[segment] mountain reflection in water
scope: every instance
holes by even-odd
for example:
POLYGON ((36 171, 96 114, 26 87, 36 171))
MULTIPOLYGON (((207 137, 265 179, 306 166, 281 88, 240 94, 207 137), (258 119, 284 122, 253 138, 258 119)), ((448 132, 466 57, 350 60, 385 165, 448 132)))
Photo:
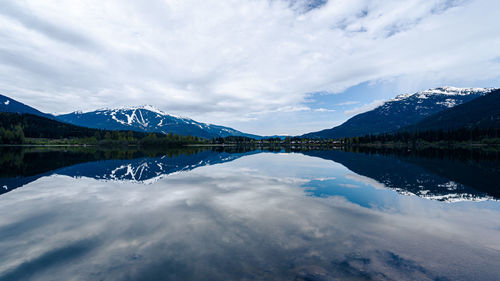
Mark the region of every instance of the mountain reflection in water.
POLYGON ((0 198, 0 280, 329 280, 496 280, 500 273, 500 202, 496 200, 498 176, 495 161, 449 159, 445 157, 424 157, 332 151, 306 151, 295 153, 234 150, 191 149, 179 151, 98 151, 91 149, 45 150, 2 151, 1 184, 9 186, 0 198), (487 186, 471 184, 466 174, 454 175, 448 167, 455 167, 461 174, 465 169, 478 174, 487 186), (457 184, 453 191, 442 185, 450 182, 457 184))
MULTIPOLYGON (((186 171, 203 166, 232 161, 241 157, 263 152, 262 150, 251 150, 230 148, 218 149, 197 148, 167 151, 116 150, 104 151, 91 148, 87 149, 76 149, 59 150, 45 150, 3 149, 0 164, 0 194, 8 192, 41 177, 51 175, 65 175, 73 177, 85 177, 104 180, 117 180, 150 183, 172 173, 186 171)), ((297 152, 310 156, 333 161, 340 164, 355 173, 355 177, 363 177, 374 185, 394 190, 402 194, 411 195, 447 202, 492 200, 500 198, 500 160, 496 154, 493 159, 450 159, 443 157, 433 157, 403 156, 395 154, 369 153, 357 153, 338 150, 307 150, 297 152)), ((320 196, 335 195, 336 191, 332 187, 338 188, 343 185, 334 184, 326 188, 317 187, 312 194, 320 196)))

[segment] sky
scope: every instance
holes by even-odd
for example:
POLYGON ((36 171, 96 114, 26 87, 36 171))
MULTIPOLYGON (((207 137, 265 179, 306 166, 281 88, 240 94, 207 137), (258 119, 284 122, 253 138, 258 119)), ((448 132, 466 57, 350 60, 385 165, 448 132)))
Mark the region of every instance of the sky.
POLYGON ((228 126, 249 133, 264 135, 284 134, 295 135, 332 127, 361 112, 368 110, 397 95, 442 86, 473 87, 500 87, 500 1, 492 0, 203 0, 98 1, 94 0, 76 1, 12 1, 0 0, 0 93, 43 111, 55 114, 127 106, 152 105, 168 113, 192 118, 198 121, 228 126))

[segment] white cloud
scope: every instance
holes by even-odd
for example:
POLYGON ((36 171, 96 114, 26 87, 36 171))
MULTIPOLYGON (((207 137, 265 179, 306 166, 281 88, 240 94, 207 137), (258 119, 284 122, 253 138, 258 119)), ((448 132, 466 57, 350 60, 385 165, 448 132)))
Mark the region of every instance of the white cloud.
POLYGON ((361 103, 358 101, 345 101, 347 102, 343 102, 336 104, 339 106, 353 105, 356 104, 361 103))
POLYGON ((313 110, 316 112, 334 112, 337 110, 322 108, 317 108, 313 110))
POLYGON ((305 111, 309 111, 312 109, 306 106, 285 106, 283 107, 277 108, 277 109, 270 112, 296 112, 305 111))
POLYGON ((350 188, 361 188, 360 186, 352 184, 339 183, 338 185, 343 187, 350 188))
POLYGON ((385 184, 379 182, 374 179, 357 174, 346 174, 345 177, 347 179, 353 180, 364 184, 369 185, 375 188, 375 189, 386 190, 388 187, 384 185, 385 184))
POLYGON ((341 0, 328 2, 314 8, 325 1, 212 0, 198 1, 194 0, 142 1, 129 2, 88 0, 81 2, 29 1, 21 5, 16 1, 2 1, 0 12, 0 92, 49 112, 60 112, 151 103, 165 111, 221 124, 236 120, 253 120, 263 114, 273 112, 303 111, 308 93, 322 91, 334 93, 365 81, 397 77, 404 81, 446 81, 486 79, 499 76, 500 64, 494 62, 500 55, 500 49, 491 47, 500 45, 500 30, 497 18, 500 2, 483 0, 471 1, 425 0, 397 1, 341 0))
POLYGON ((344 111, 344 114, 350 116, 362 113, 373 109, 383 104, 384 102, 384 100, 374 100, 373 102, 348 110, 344 111))

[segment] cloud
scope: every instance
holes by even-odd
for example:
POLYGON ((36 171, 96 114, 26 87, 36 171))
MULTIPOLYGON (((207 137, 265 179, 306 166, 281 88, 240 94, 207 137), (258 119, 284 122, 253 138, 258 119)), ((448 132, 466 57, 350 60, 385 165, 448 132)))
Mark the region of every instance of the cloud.
POLYGON ((364 184, 369 185, 375 188, 375 189, 386 190, 387 188, 384 184, 379 182, 374 179, 357 174, 345 174, 345 178, 348 179, 356 181, 364 184))
POLYGON ((373 102, 348 110, 344 111, 344 114, 350 116, 362 113, 373 109, 381 105, 386 101, 383 100, 374 100, 373 102))
POLYGON ((278 108, 275 110, 271 112, 295 112, 306 111, 310 111, 311 109, 310 107, 304 106, 286 106, 278 108))
POLYGON ((362 82, 396 77, 406 81, 474 81, 498 76, 500 65, 494 62, 500 55, 500 51, 490 46, 500 45, 500 31, 495 11, 500 8, 500 3, 485 0, 469 1, 434 0, 386 1, 256 0, 252 1, 184 0, 134 2, 89 0, 82 2, 31 1, 20 5, 15 1, 3 1, 0 13, 0 92, 49 112, 62 112, 149 103, 173 114, 188 116, 204 121, 225 124, 234 120, 252 120, 270 112, 303 111, 308 94, 315 92, 337 93, 362 82))
POLYGON ((339 106, 352 105, 360 103, 359 101, 345 101, 347 102, 342 102, 335 105, 338 105, 339 106))
MULTIPOLYGON (((317 277, 318 267, 330 273, 324 279, 380 278, 396 280, 411 274, 434 280, 437 276, 421 275, 421 271, 438 272, 442 278, 485 279, 498 275, 498 210, 469 204, 444 204, 381 190, 369 194, 382 199, 381 205, 361 206, 348 201, 349 194, 322 198, 308 196, 306 184, 312 177, 329 179, 333 175, 340 179, 349 170, 334 162, 298 154, 281 154, 261 153, 223 164, 203 167, 171 175, 147 186, 138 183, 98 180, 81 177, 72 178, 60 175, 41 178, 1 197, 0 213, 5 214, 0 220, 0 258, 0 275, 2 280, 68 280, 77 278, 85 280, 106 279, 157 280, 159 275, 184 280, 240 280, 243 272, 262 281, 281 276, 285 279, 298 279, 296 273, 309 269, 310 274, 298 276, 317 277), (414 244, 407 241, 419 241, 417 252, 414 244), (436 249, 447 256, 435 255, 436 249), (482 237, 472 242, 470 237, 482 237)), ((336 189, 334 180, 322 187, 336 189)))
POLYGON ((352 184, 340 183, 338 185, 343 187, 350 188, 361 188, 360 186, 352 184))
POLYGON ((321 108, 317 108, 313 110, 316 112, 334 112, 337 110, 331 109, 321 108))

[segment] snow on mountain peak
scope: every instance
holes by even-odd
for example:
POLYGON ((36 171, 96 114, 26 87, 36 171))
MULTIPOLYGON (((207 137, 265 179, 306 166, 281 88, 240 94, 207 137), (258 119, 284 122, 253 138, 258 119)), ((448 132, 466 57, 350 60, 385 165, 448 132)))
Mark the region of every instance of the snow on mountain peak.
POLYGON ((121 111, 132 111, 140 109, 146 110, 162 115, 168 115, 166 113, 151 105, 143 105, 139 106, 122 106, 111 108, 103 108, 96 110, 99 111, 110 111, 114 112, 121 111))
POLYGON ((421 99, 426 99, 430 96, 435 95, 461 96, 473 94, 486 94, 497 89, 495 88, 460 88, 449 86, 443 86, 445 87, 440 87, 426 90, 414 93, 401 94, 390 100, 391 101, 400 101, 406 99, 410 97, 415 97, 421 99))
POLYGON ((460 88, 448 86, 444 86, 446 87, 440 87, 423 91, 417 94, 423 95, 428 94, 452 95, 468 95, 472 93, 477 93, 486 94, 496 89, 494 88, 460 88))
POLYGON ((394 99, 391 100, 395 101, 398 101, 403 100, 413 95, 414 94, 399 94, 401 95, 397 95, 394 99))
MULTIPOLYGON (((156 113, 160 115, 170 115, 166 113, 155 107, 151 105, 143 105, 135 108, 133 109, 142 109, 150 111, 156 113)), ((170 116, 172 116, 171 114, 170 116)))
POLYGON ((192 119, 190 118, 179 116, 172 114, 166 113, 163 111, 152 105, 140 105, 142 106, 138 106, 123 108, 120 109, 125 110, 135 110, 140 109, 149 111, 153 112, 162 116, 168 116, 179 119, 191 121, 192 119))

